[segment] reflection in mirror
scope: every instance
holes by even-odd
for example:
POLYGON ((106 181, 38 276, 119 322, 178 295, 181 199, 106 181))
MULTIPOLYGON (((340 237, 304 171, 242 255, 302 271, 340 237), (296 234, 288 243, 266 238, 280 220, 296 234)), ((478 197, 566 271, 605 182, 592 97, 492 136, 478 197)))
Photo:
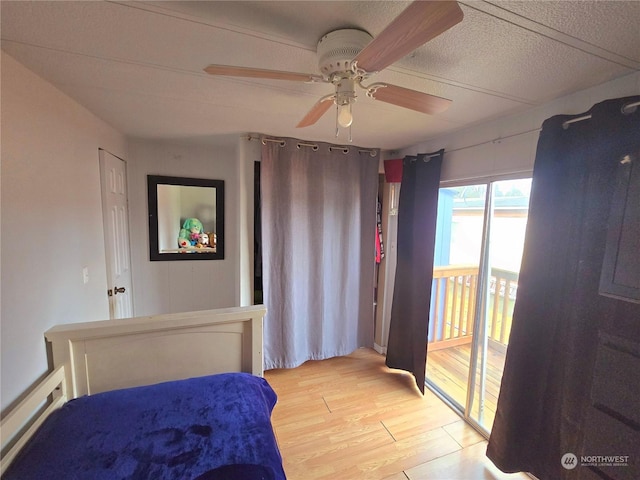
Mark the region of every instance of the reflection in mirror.
POLYGON ((215 238, 216 204, 216 188, 170 185, 157 185, 158 202, 158 235, 159 251, 163 253, 176 252, 178 248, 204 248, 203 253, 210 253, 215 250, 215 241, 209 242, 209 235, 215 238))
POLYGON ((224 181, 214 180, 148 175, 150 254, 151 261, 166 260, 207 260, 224 258, 224 181))

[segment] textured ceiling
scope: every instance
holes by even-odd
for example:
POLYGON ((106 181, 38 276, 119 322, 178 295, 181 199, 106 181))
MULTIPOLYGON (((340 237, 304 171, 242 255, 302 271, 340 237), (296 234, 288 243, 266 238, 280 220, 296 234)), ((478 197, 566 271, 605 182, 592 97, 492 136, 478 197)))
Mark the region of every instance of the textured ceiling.
MULTIPOLYGON (((295 125, 321 96, 332 93, 331 85, 207 76, 201 69, 212 63, 318 74, 315 47, 322 35, 338 28, 356 27, 376 36, 411 2, 391 1, 277 1, 39 2, 1 1, 2 49, 123 133, 137 137, 205 142, 219 136, 250 132, 338 143, 348 141, 344 131, 335 139, 335 117, 332 109, 314 126, 296 130, 295 125)), ((449 111, 431 116, 359 96, 354 108, 353 143, 364 146, 394 149, 419 143, 437 135, 530 108, 553 99, 640 70, 640 1, 554 1, 460 2, 465 20, 371 78, 454 100, 449 111)))

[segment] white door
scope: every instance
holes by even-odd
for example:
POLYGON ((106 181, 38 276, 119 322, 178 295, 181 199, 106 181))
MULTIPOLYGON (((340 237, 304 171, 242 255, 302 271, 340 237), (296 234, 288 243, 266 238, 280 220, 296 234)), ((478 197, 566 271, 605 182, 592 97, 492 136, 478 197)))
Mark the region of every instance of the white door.
POLYGON ((110 318, 128 318, 133 316, 131 289, 132 285, 130 261, 128 217, 128 205, 126 181, 126 166, 124 161, 104 150, 99 149, 99 155, 104 228, 107 268, 108 291, 104 293, 109 297, 110 318))

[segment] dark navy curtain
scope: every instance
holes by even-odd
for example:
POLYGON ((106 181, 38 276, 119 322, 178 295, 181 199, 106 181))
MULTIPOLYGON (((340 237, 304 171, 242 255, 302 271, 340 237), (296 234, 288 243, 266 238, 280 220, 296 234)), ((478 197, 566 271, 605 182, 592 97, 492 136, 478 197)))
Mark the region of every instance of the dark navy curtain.
POLYGON ((435 153, 404 157, 403 162, 403 169, 398 210, 397 262, 386 361, 386 366, 409 371, 414 375, 418 388, 424 394, 428 331, 433 267, 438 197, 441 169, 444 150, 435 153))
MULTIPOLYGON (((560 461, 565 454, 576 454, 579 462, 587 430, 591 427, 587 413, 595 408, 591 398, 599 337, 610 332, 624 336, 626 341, 640 342, 640 304, 600 295, 599 285, 605 250, 612 199, 616 186, 617 172, 627 156, 637 157, 640 150, 640 109, 624 114, 621 107, 640 99, 633 97, 602 102, 583 114, 574 116, 555 116, 545 121, 540 135, 534 168, 529 214, 512 327, 495 418, 486 454, 504 472, 528 471, 541 479, 612 478, 585 467, 564 468, 560 461), (575 120, 590 115, 589 119, 575 120)), ((616 478, 637 478, 629 466, 616 469, 616 478)), ((637 454, 639 445, 629 445, 630 449, 637 454)), ((600 455, 606 452, 594 451, 582 454, 600 455)), ((640 202, 637 197, 628 201, 640 202)))

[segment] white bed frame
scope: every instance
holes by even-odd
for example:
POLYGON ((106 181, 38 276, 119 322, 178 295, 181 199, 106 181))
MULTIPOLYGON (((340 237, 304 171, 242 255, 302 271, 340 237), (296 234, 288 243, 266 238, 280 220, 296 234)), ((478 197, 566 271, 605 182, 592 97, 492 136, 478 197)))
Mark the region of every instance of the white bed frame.
POLYGON ((19 451, 49 414, 69 399, 111 390, 226 372, 246 372, 263 377, 263 318, 266 313, 265 306, 252 306, 104 321, 59 325, 49 330, 44 334, 53 356, 53 372, 30 392, 13 410, 3 417, 0 426, 2 453, 0 464, 0 475, 4 472, 19 451))

